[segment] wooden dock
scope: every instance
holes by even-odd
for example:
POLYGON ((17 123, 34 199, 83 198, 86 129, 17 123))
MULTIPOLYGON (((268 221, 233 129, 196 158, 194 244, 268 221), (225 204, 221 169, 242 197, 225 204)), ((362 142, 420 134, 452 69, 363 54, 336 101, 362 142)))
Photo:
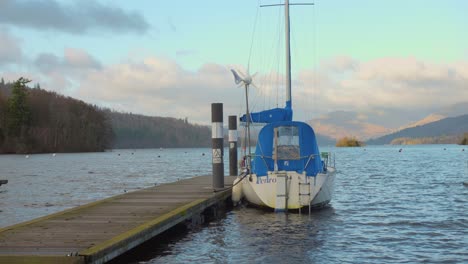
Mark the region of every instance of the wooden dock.
POLYGON ((7 184, 8 182, 8 180, 0 180, 0 186, 3 184, 7 184))
MULTIPOLYGON (((176 225, 184 221, 198 216, 206 209, 217 204, 225 202, 231 195, 230 189, 213 193, 211 176, 201 176, 193 178, 124 194, 102 200, 19 224, 0 229, 0 263, 104 263, 124 253, 176 225)), ((226 186, 231 186, 236 177, 225 177, 226 186)))

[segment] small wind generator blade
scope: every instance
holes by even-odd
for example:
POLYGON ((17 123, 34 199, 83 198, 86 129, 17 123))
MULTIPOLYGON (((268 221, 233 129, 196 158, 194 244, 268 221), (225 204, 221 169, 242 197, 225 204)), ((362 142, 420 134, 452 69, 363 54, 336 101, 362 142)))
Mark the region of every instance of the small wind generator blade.
POLYGON ((233 74, 235 81, 236 84, 238 84, 242 82, 243 80, 235 70, 231 69, 231 71, 233 74))

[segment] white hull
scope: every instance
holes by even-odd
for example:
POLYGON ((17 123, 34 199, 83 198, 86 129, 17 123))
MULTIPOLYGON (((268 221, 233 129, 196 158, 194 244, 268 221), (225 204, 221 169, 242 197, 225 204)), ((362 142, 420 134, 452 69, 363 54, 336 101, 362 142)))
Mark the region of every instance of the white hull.
POLYGON ((334 186, 335 174, 335 168, 329 166, 326 172, 317 174, 315 177, 309 177, 304 174, 299 174, 294 171, 287 171, 269 172, 267 176, 258 177, 254 174, 246 176, 236 187, 233 191, 233 199, 235 203, 237 199, 244 197, 250 203, 259 206, 272 208, 278 211, 293 209, 299 209, 305 207, 317 207, 326 205, 331 201, 334 186))

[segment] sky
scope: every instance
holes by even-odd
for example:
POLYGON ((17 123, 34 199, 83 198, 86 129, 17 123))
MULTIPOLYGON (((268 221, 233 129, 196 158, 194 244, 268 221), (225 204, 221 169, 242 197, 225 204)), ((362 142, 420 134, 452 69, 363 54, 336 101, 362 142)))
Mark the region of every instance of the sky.
MULTIPOLYGON (((13 81, 21 76, 28 78, 42 87, 104 107, 140 114, 186 118, 191 122, 206 124, 210 122, 210 105, 214 102, 224 102, 224 116, 243 113, 244 90, 235 86, 230 68, 256 73, 251 91, 253 111, 284 105, 284 16, 282 7, 259 8, 259 4, 274 4, 282 2, 278 0, 197 1, 125 0, 70 1, 60 0, 0 0, 0 76, 7 81, 13 81)), ((465 14, 468 9, 468 1, 458 0, 437 1, 433 0, 389 1, 369 0, 340 1, 336 0, 296 1, 314 3, 313 6, 291 6, 291 37, 293 84, 293 104, 296 119, 311 119, 335 111, 355 111, 363 119, 382 116, 380 122, 389 126, 398 126, 449 105, 468 101, 468 18, 465 14)))

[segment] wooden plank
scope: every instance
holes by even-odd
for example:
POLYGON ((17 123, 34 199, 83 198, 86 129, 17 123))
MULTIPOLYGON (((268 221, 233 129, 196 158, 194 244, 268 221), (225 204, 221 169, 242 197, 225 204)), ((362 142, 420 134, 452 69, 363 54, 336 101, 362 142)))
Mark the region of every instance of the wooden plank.
POLYGON ((71 257, 67 256, 23 256, 20 258, 16 255, 6 256, 0 256, 0 263, 11 264, 80 264, 85 263, 84 257, 80 256, 75 256, 71 257))
MULTIPOLYGON (((200 213, 207 208, 228 198, 231 193, 230 189, 215 193, 211 188, 211 176, 201 176, 189 179, 123 194, 22 223, 0 229, 0 263, 56 263, 70 263, 103 263, 125 252, 183 221, 200 213), (77 257, 65 257, 70 254, 77 257)), ((236 177, 226 177, 225 182, 230 185, 236 177)))

